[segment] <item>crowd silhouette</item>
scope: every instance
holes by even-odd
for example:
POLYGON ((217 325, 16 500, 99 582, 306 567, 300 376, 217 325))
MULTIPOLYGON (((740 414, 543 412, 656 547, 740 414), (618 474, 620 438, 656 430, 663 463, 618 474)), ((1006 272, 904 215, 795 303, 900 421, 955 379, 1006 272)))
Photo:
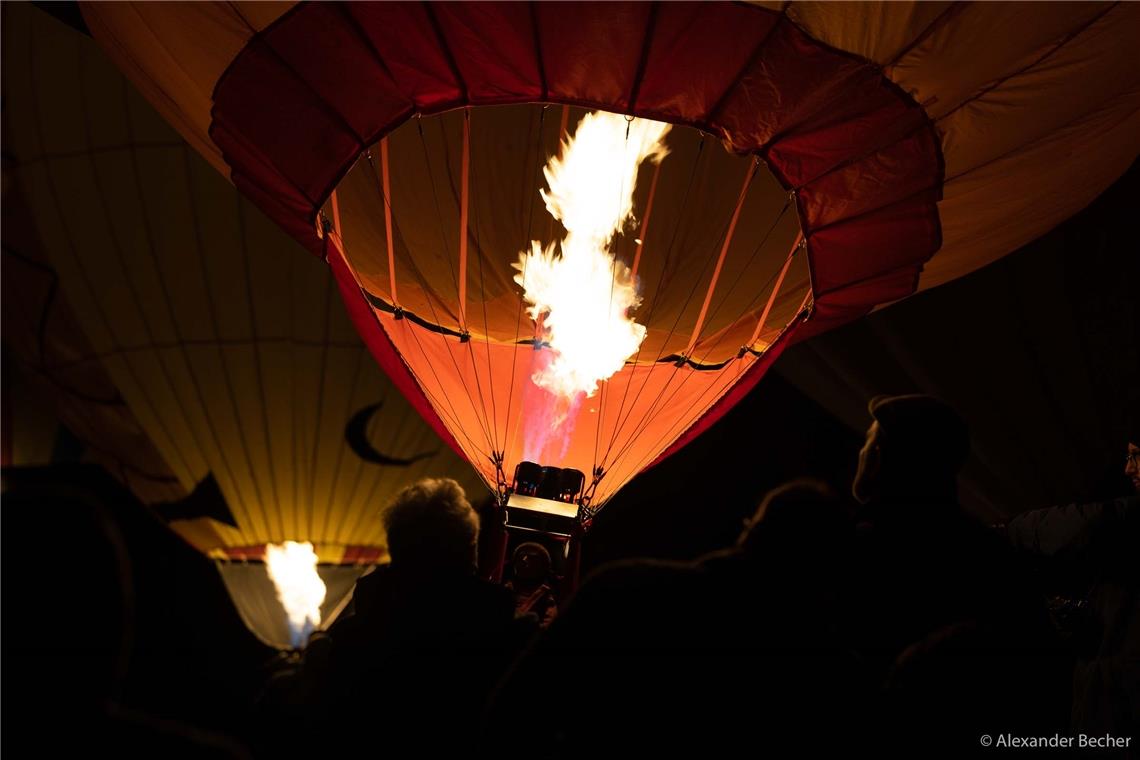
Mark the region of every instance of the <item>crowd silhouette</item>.
POLYGON ((768 493, 734 545, 688 562, 631 559, 603 566, 587 578, 555 616, 546 608, 535 614, 526 603, 544 597, 550 556, 538 543, 518 546, 509 593, 475 578, 474 515, 453 483, 429 480, 401 496, 386 515, 394 560, 358 583, 356 612, 328 631, 329 658, 312 658, 324 681, 310 711, 326 710, 319 735, 354 745, 368 741, 379 719, 389 746, 444 749, 485 756, 573 757, 599 749, 669 756, 725 753, 746 746, 801 757, 871 748, 881 757, 984 757, 983 736, 1049 737, 1084 731, 1127 738, 1135 733, 1136 573, 1136 498, 1058 510, 1079 510, 1079 526, 1064 529, 1097 546, 1061 550, 1048 542, 1066 542, 1054 510, 1027 514, 1007 526, 987 527, 959 508, 956 479, 969 451, 968 427, 948 405, 927 395, 875 398, 849 501, 813 479, 793 481, 768 493), (1058 571, 1092 578, 1099 624, 1077 632, 1049 605, 1049 575, 1039 571, 1059 554, 1083 568, 1058 571), (398 528, 402 513, 424 523, 404 534, 398 528))
POLYGON ((360 578, 348 609, 267 677, 246 717, 212 732, 124 709, 117 701, 134 608, 120 536, 98 508, 85 508, 93 530, 66 535, 66 550, 86 559, 90 572, 77 579, 66 567, 46 576, 70 587, 69 607, 54 607, 32 594, 26 609, 64 638, 76 617, 112 620, 85 651, 18 627, 5 639, 6 658, 33 658, 22 714, 68 721, 91 732, 52 737, 59 748, 83 746, 86 734, 131 751, 164 756, 275 757, 365 751, 400 757, 578 757, 587 753, 715 757, 745 750, 778 758, 870 754, 879 757, 985 757, 1001 737, 1093 737, 1122 757, 1136 757, 1140 635, 1136 551, 1140 544, 1140 431, 1130 431, 1125 470, 1135 492, 1102 502, 1024 512, 1004 526, 985 526, 959 507, 955 479, 969 452, 968 427, 949 406, 929 396, 876 397, 849 499, 819 480, 794 480, 768 493, 732 545, 689 561, 634 559, 599 566, 567 600, 556 597, 550 552, 539 541, 516 545, 504 583, 493 583, 478 574, 479 517, 457 482, 427 479, 404 490, 381 514, 392 560, 360 578), (85 688, 62 688, 79 674, 85 688))

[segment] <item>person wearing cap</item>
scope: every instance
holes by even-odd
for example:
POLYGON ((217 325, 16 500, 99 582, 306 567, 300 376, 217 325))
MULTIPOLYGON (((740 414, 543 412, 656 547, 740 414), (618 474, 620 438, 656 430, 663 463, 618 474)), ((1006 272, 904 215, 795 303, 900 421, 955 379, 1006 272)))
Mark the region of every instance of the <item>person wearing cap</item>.
POLYGON ((873 662, 887 666, 903 649, 940 628, 966 620, 1005 626, 1032 626, 1047 620, 1042 601, 1032 594, 1005 540, 959 507, 956 478, 970 451, 968 426, 948 404, 930 395, 914 395, 874 397, 867 407, 872 417, 851 490, 858 503, 853 599, 858 608, 850 613, 857 621, 857 643, 873 662))
POLYGON ((920 500, 934 508, 951 505, 957 510, 957 476, 969 452, 969 436, 966 424, 947 404, 931 396, 915 394, 898 396, 876 396, 867 406, 873 420, 859 457, 859 466, 853 485, 853 495, 861 504, 885 507, 920 500))
POLYGON ((967 423, 944 401, 925 395, 876 397, 868 404, 871 420, 851 490, 859 505, 847 613, 853 646, 865 659, 872 677, 889 683, 913 648, 957 630, 973 631, 957 665, 946 672, 983 673, 977 684, 951 679, 909 685, 901 704, 871 719, 889 723, 871 731, 897 738, 901 755, 911 754, 916 733, 939 736, 949 750, 963 757, 990 723, 1028 731, 1066 729, 1068 698, 1067 663, 1059 655, 1044 600, 1021 569, 1005 538, 964 511, 958 502, 957 477, 970 452, 967 423))

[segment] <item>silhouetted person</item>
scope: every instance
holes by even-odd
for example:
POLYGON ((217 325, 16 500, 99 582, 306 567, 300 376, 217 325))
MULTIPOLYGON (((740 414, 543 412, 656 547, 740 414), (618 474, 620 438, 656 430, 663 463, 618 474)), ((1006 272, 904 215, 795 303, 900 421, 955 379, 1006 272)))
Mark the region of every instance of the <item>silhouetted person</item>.
POLYGON ((515 605, 516 615, 522 616, 527 615, 533 616, 541 627, 545 628, 553 621, 557 614, 557 604, 551 584, 552 561, 549 552, 542 544, 535 542, 525 542, 516 547, 512 560, 512 577, 505 585, 515 596, 515 605))
POLYGON ((329 674, 323 707, 330 711, 329 732, 342 732, 346 744, 399 754, 412 747, 425 756, 436 756, 435 752, 462 751, 474 744, 473 729, 488 692, 533 628, 515 622, 513 594, 476 577, 478 519, 459 484, 449 479, 427 479, 404 489, 382 515, 391 562, 358 580, 354 593, 354 614, 334 624, 330 630, 329 674))
POLYGON ((828 623, 834 578, 850 528, 849 518, 822 485, 798 482, 769 494, 736 546, 689 563, 637 560, 609 564, 587 579, 559 617, 514 668, 497 695, 488 719, 487 744, 498 753, 574 758, 603 745, 609 752, 630 751, 639 754, 697 752, 710 756, 745 746, 757 750, 776 745, 807 725, 827 723, 829 734, 813 737, 816 750, 832 741, 847 742, 843 731, 834 730, 850 709, 851 658, 836 644, 828 623))
MULTIPOLYGON (((1036 681, 1022 680, 1015 685, 1023 703, 1010 708, 1009 722, 1032 701, 1040 729, 1063 730, 1057 723, 1067 695, 1043 600, 1033 589, 1001 536, 962 511, 957 500, 957 475, 970 450, 967 426, 948 405, 930 396, 876 397, 868 406, 873 420, 860 456, 852 493, 862 505, 858 515, 856 549, 851 568, 848 613, 854 643, 869 660, 872 670, 884 678, 901 651, 947 627, 965 624, 986 632, 994 656, 1037 658, 1036 681)), ((976 742, 991 726, 968 725, 964 714, 937 713, 945 745, 965 739, 976 742)), ((900 739, 890 714, 879 716, 884 724, 870 729, 900 739)), ((946 700, 975 700, 973 690, 946 696, 946 700)), ((898 745, 900 753, 913 752, 917 748, 898 745)))
MULTIPOLYGON (((128 545, 129 525, 115 510, 142 509, 138 504, 105 502, 107 494, 118 495, 91 476, 91 466, 5 470, 4 512, 5 554, 23 572, 8 572, 4 581, 5 612, 12 617, 3 634, 5 747, 13 753, 52 757, 107 756, 181 758, 245 758, 249 753, 235 741, 184 722, 181 715, 158 715, 143 711, 167 696, 139 683, 133 671, 147 648, 169 656, 170 661, 153 655, 146 661, 163 667, 179 656, 161 651, 171 643, 137 624, 148 613, 137 604, 140 587, 133 562, 140 547, 128 545), (50 556, 41 553, 50 544, 50 556)), ((197 687, 193 678, 182 683, 197 687)))
MULTIPOLYGON (((1140 430, 1133 429, 1126 444, 1124 473, 1129 479, 1133 493, 1097 502, 1071 504, 1026 512, 1010 520, 1006 530, 1015 548, 1037 561, 1055 601, 1055 611, 1071 638, 1076 660, 1073 675, 1072 731, 1092 735, 1140 736, 1140 558, 1140 430)), ((1125 756, 1140 757, 1140 746, 1132 748, 1125 756)))

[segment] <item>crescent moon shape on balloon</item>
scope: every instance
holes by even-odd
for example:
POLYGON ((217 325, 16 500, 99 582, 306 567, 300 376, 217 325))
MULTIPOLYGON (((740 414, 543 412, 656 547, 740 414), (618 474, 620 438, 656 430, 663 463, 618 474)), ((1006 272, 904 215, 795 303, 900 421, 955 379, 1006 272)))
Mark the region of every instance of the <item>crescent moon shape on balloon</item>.
POLYGON ((417 454, 407 458, 392 457, 378 450, 370 443, 367 430, 368 424, 375 412, 382 407, 383 401, 359 409, 347 422, 344 433, 345 441, 355 454, 365 461, 380 465, 399 466, 408 466, 418 461, 432 457, 438 453, 438 449, 417 454))

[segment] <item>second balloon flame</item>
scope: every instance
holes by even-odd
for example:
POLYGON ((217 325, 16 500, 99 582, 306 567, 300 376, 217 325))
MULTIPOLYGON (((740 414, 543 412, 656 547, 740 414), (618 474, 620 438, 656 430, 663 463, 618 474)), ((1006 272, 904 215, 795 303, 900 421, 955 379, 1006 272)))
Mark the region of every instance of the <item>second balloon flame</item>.
POLYGON ((312 544, 308 542, 285 541, 282 545, 270 544, 266 546, 265 560, 267 571, 276 588, 278 598, 286 612, 293 648, 304 648, 311 633, 321 625, 321 606, 326 594, 326 586, 317 571, 318 557, 312 544))

